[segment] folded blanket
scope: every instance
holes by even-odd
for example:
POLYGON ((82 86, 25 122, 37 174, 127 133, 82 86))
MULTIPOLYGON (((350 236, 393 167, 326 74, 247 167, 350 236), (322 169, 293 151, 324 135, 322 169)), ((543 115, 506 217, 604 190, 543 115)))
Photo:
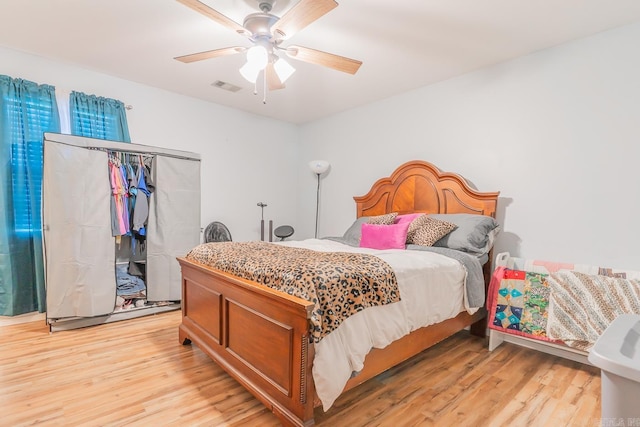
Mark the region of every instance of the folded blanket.
POLYGON ((547 280, 551 288, 547 331, 550 338, 563 341, 568 346, 582 350, 589 350, 595 343, 598 338, 617 316, 621 314, 640 314, 640 280, 631 280, 619 277, 611 277, 581 273, 574 271, 560 271, 550 275, 547 280))
POLYGON ((515 335, 545 341, 554 341, 547 336, 548 311, 550 288, 548 281, 548 274, 510 269, 499 265, 495 270, 492 276, 488 292, 487 303, 487 308, 489 312, 489 328, 515 335))
POLYGON ((128 265, 116 265, 116 294, 119 296, 130 296, 139 295, 141 291, 146 290, 145 282, 142 278, 132 275, 128 271, 128 265))

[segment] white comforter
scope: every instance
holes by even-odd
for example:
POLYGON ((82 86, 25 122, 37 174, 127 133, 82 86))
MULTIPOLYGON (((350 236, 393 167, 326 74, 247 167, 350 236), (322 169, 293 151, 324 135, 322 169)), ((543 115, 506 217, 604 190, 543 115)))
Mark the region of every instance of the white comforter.
POLYGON ((393 249, 389 250, 378 250, 354 247, 328 240, 308 239, 310 240, 277 242, 287 246, 299 247, 326 252, 352 252, 372 254, 384 259, 394 270, 397 278, 401 301, 397 303, 381 306, 370 307, 348 318, 336 329, 315 345, 315 354, 313 372, 316 391, 325 411, 331 407, 353 373, 362 370, 365 357, 372 348, 384 348, 392 342, 416 329, 454 317, 465 309, 463 299, 466 270, 458 261, 432 252, 393 249))

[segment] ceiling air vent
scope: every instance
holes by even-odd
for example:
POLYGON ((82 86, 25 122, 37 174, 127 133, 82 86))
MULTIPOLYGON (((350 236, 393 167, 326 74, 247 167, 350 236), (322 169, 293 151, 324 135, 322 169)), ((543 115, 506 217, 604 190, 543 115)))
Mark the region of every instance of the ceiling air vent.
POLYGON ((237 92, 242 89, 241 87, 222 81, 218 80, 213 83, 212 82, 212 86, 217 87, 224 90, 232 92, 237 92))

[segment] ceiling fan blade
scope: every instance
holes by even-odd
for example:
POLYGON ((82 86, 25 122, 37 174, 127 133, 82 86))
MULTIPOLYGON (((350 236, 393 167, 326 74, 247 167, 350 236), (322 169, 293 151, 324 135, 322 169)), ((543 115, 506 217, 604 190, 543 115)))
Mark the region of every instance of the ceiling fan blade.
POLYGON ((339 5, 335 0, 301 0, 286 13, 272 26, 272 33, 279 33, 283 39, 289 38, 303 28, 307 26, 339 5))
POLYGON ((286 53, 291 57, 302 61, 327 67, 354 75, 362 64, 361 61, 313 49, 300 46, 290 46, 286 48, 286 53))
POLYGON ((273 90, 283 89, 286 86, 280 80, 275 70, 273 63, 268 63, 265 70, 268 89, 272 91, 273 90))
POLYGON ((189 63, 207 59, 215 58, 221 56, 223 56, 240 53, 247 49, 243 47, 229 47, 225 48, 207 51, 173 58, 184 63, 189 63))
POLYGON ((228 28, 241 34, 246 33, 246 29, 241 25, 224 15, 216 10, 201 2, 197 0, 177 0, 178 2, 183 4, 202 14, 211 19, 228 28))

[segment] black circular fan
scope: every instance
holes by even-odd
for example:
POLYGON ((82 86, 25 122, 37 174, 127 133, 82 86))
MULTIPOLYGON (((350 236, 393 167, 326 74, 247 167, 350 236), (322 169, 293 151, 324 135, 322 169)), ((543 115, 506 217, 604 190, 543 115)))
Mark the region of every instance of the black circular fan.
POLYGON ((284 240, 294 234, 294 228, 288 225, 283 225, 278 227, 274 230, 274 235, 279 238, 280 238, 281 241, 284 240))
POLYGON ((222 223, 217 221, 213 221, 205 228, 204 235, 204 243, 215 242, 221 242, 232 241, 231 235, 227 227, 222 223))

